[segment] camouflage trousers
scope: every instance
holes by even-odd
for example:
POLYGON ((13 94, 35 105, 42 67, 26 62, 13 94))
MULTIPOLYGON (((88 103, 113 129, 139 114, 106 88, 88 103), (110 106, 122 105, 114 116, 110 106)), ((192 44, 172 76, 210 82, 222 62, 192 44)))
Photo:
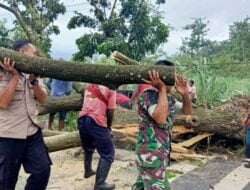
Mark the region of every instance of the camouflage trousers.
POLYGON ((170 185, 167 178, 166 171, 166 167, 159 168, 153 169, 155 168, 144 168, 140 166, 137 166, 138 172, 139 170, 139 175, 135 183, 132 187, 132 190, 170 190, 170 185))

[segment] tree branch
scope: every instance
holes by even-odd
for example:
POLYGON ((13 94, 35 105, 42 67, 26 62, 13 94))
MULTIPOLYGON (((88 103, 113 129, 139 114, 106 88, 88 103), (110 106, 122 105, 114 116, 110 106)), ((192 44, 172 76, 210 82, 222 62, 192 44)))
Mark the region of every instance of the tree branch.
MULTIPOLYGON (((24 23, 22 17, 21 19, 21 15, 16 11, 16 9, 9 7, 1 3, 0 2, 0 7, 14 14, 16 18, 21 26, 23 30, 26 34, 29 40, 32 41, 33 41, 29 32, 24 23)), ((14 4, 16 8, 16 3, 14 3, 14 4)))
POLYGON ((117 3, 117 0, 115 0, 113 5, 111 11, 110 15, 109 20, 111 20, 113 14, 117 3))
POLYGON ((29 41, 31 41, 37 48, 39 56, 43 57, 47 57, 39 47, 38 42, 37 44, 36 40, 31 37, 31 34, 26 27, 26 25, 22 18, 21 14, 18 8, 18 6, 14 0, 13 5, 13 7, 9 7, 5 5, 2 3, 0 3, 0 8, 2 8, 10 12, 15 16, 24 32, 26 35, 29 41))

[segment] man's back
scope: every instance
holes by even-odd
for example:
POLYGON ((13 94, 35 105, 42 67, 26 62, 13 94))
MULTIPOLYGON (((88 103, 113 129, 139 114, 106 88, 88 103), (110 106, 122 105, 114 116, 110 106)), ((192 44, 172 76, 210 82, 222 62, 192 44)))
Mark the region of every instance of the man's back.
POLYGON ((69 95, 72 89, 72 82, 68 81, 64 81, 55 79, 49 79, 48 84, 51 89, 51 96, 64 96, 69 95))
POLYGON ((84 95, 84 100, 82 109, 80 113, 79 114, 80 117, 85 115, 89 115, 91 117, 101 126, 106 127, 107 125, 107 118, 106 113, 107 109, 115 109, 116 107, 116 92, 104 86, 100 85, 98 85, 99 90, 103 97, 104 98, 106 99, 106 102, 105 102, 86 89, 84 95))

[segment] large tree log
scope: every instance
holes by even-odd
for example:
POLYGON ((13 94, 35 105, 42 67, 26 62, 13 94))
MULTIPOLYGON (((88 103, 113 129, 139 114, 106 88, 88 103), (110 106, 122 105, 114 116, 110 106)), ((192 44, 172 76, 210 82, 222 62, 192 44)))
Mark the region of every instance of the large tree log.
MULTIPOLYGON (((244 119, 246 118, 247 108, 247 97, 234 97, 229 101, 211 110, 199 108, 194 110, 193 116, 188 118, 181 116, 176 116, 175 121, 174 120, 175 125, 184 125, 188 127, 192 128, 197 132, 207 132, 211 133, 232 139, 243 140, 245 136, 245 132, 244 119)), ((60 102, 54 99, 53 105, 49 103, 44 105, 44 109, 42 112, 40 108, 40 113, 48 113, 52 110, 53 111, 59 111, 63 108, 69 108, 66 110, 80 110, 82 100, 80 96, 76 97, 66 97, 60 98, 60 102)), ((119 110, 116 114, 116 118, 123 118, 125 114, 129 114, 129 120, 132 122, 138 122, 136 111, 129 111, 119 110)), ((124 122, 128 122, 127 117, 124 122)))
MULTIPOLYGON (((194 129, 189 131, 202 132, 209 132, 224 137, 243 141, 244 137, 245 126, 243 124, 247 111, 247 97, 236 97, 231 99, 231 100, 212 110, 207 110, 203 109, 195 110, 195 114, 200 118, 189 117, 186 121, 186 118, 182 116, 177 116, 175 121, 175 125, 179 124, 188 126, 194 129)), ((133 123, 137 122, 137 117, 135 111, 129 111, 121 109, 117 111, 115 120, 119 120, 119 122, 115 121, 115 123, 121 124, 113 130, 115 146, 130 150, 134 148, 135 139, 136 133, 136 127, 131 125, 131 130, 128 130, 128 126, 124 126, 125 123, 133 123), (127 119, 121 121, 127 113, 130 120, 129 122, 127 119), (126 131, 121 129, 126 128, 126 131)), ((78 132, 73 132, 67 134, 59 135, 51 137, 46 137, 45 140, 50 152, 80 146, 80 141, 78 132)), ((180 151, 178 146, 173 148, 177 151, 180 151)), ((187 151, 183 149, 182 151, 187 151)))
POLYGON ((54 97, 50 96, 47 100, 45 104, 41 105, 39 105, 38 109, 39 115, 44 115, 50 113, 55 113, 61 111, 80 111, 82 106, 83 100, 83 99, 81 95, 72 95, 70 96, 58 97, 54 97))
MULTIPOLYGON (((61 111, 80 111, 83 103, 83 99, 82 95, 71 95, 73 96, 55 97, 50 96, 47 100, 45 104, 41 105, 38 106, 38 111, 39 115, 44 115, 49 113, 53 113, 61 111)), ((121 105, 120 105, 121 107, 123 106, 121 105)), ((127 109, 129 109, 128 107, 127 109)))
POLYGON ((45 58, 35 57, 30 57, 8 49, 0 48, 0 60, 2 60, 6 57, 10 57, 16 61, 15 67, 18 70, 25 73, 32 73, 36 75, 69 81, 76 81, 92 83, 101 84, 108 86, 112 88, 116 88, 123 84, 132 84, 143 83, 142 78, 149 79, 148 70, 154 69, 158 71, 162 79, 166 84, 171 85, 175 85, 175 68, 166 66, 150 66, 146 65, 142 66, 130 65, 101 65, 85 64, 78 62, 72 62, 60 60, 54 60, 45 58))
MULTIPOLYGON (((72 132, 54 136, 44 138, 46 146, 48 147, 48 151, 50 152, 54 152, 57 151, 71 148, 78 147, 81 145, 80 136, 79 138, 79 133, 78 131, 76 132, 72 132)), ((132 150, 134 147, 134 142, 135 144, 134 138, 135 137, 131 138, 129 136, 118 130, 114 130, 112 131, 113 137, 113 141, 114 143, 117 147, 129 150, 132 150)))
MULTIPOLYGON (((70 132, 63 134, 50 137, 46 137, 44 138, 49 152, 53 152, 71 148, 78 147, 81 145, 80 136, 79 138, 79 133, 78 131, 76 132, 70 132)), ((113 129, 112 133, 113 135, 113 141, 116 147, 128 150, 132 150, 135 148, 136 138, 136 134, 134 133, 129 132, 125 132, 121 130, 113 129)), ((192 151, 173 143, 172 148, 173 152, 184 153, 192 153, 192 151)))

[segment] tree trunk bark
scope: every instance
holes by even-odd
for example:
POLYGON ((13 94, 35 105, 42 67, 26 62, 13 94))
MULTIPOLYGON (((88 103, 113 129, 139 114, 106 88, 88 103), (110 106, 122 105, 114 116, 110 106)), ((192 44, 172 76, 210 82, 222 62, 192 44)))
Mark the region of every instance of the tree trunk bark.
POLYGON ((45 104, 41 105, 38 106, 38 109, 39 115, 44 115, 50 113, 55 113, 61 111, 80 111, 83 103, 83 97, 80 95, 70 95, 72 96, 54 97, 52 96, 48 97, 48 98, 45 104))
MULTIPOLYGON (((245 136, 245 132, 244 119, 246 118, 247 110, 247 97, 238 97, 215 108, 210 110, 208 109, 194 109, 193 115, 188 117, 180 116, 176 115, 174 122, 175 125, 183 125, 194 129, 195 132, 206 132, 213 133, 220 136, 243 141, 245 136)), ((82 96, 70 96, 66 97, 58 98, 53 98, 53 100, 49 100, 46 104, 39 108, 39 114, 45 114, 53 112, 57 112, 63 110, 69 111, 71 110, 78 111, 81 109, 82 101, 82 96)), ((115 113, 115 120, 118 118, 122 118, 125 114, 129 114, 129 119, 130 123, 135 123, 138 121, 136 111, 126 111, 120 110, 115 113)), ((127 123, 128 121, 127 116, 123 123, 127 123)))
MULTIPOLYGON (((79 133, 78 131, 74 132, 70 132, 63 134, 54 136, 46 137, 45 136, 44 140, 49 152, 53 152, 71 148, 77 147, 81 146, 81 143, 79 133)), ((130 137, 129 135, 125 134, 122 132, 114 129, 112 132, 113 136, 113 141, 114 143, 117 147, 129 150, 133 150, 134 149, 135 139, 134 137, 130 137)))
POLYGON ((58 135, 60 135, 68 133, 68 132, 57 131, 47 130, 43 130, 42 133, 43 133, 43 137, 50 137, 58 135))
POLYGON ((8 49, 0 48, 0 60, 2 60, 6 57, 10 57, 16 61, 15 67, 18 71, 26 73, 31 73, 45 77, 53 78, 62 80, 71 81, 76 81, 92 83, 101 84, 108 86, 114 89, 123 84, 132 84, 143 83, 142 78, 149 79, 148 70, 154 69, 159 72, 162 79, 166 84, 171 86, 175 84, 175 67, 161 66, 152 66, 146 65, 142 66, 130 65, 101 65, 85 64, 78 62, 73 62, 36 57, 30 57, 8 49))
POLYGON ((59 135, 49 137, 45 137, 44 140, 49 152, 53 152, 70 148, 79 147, 81 144, 79 135, 78 131, 76 132, 72 132, 59 135))
POLYGON ((140 63, 134 60, 129 58, 123 54, 117 51, 114 51, 111 55, 111 59, 115 60, 117 62, 122 65, 140 65, 140 63))
POLYGON ((199 109, 194 109, 193 114, 197 116, 195 124, 191 124, 190 122, 186 123, 184 119, 178 119, 178 115, 175 120, 175 125, 180 125, 184 124, 189 127, 193 128, 195 132, 206 132, 210 133, 231 139, 235 139, 237 140, 244 141, 245 137, 245 133, 246 127, 244 123, 247 117, 248 109, 247 104, 248 106, 248 100, 250 97, 244 96, 235 96, 226 102, 212 109, 205 109, 197 108, 199 109))

